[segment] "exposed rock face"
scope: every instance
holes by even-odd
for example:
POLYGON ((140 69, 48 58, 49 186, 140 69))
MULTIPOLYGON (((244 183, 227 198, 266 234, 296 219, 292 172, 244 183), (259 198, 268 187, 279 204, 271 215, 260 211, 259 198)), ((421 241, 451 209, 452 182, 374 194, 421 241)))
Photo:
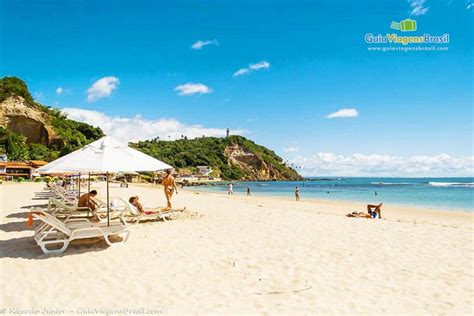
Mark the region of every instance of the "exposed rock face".
POLYGON ((0 125, 16 133, 26 137, 28 143, 38 143, 47 146, 51 144, 56 139, 56 134, 48 123, 48 114, 38 109, 20 96, 13 96, 4 100, 0 105, 0 125))
POLYGON ((225 149, 224 154, 228 159, 228 165, 235 165, 242 169, 247 175, 243 180, 256 180, 263 181, 285 179, 285 177, 279 170, 268 164, 260 158, 254 153, 239 145, 235 144, 236 145, 227 146, 225 149))

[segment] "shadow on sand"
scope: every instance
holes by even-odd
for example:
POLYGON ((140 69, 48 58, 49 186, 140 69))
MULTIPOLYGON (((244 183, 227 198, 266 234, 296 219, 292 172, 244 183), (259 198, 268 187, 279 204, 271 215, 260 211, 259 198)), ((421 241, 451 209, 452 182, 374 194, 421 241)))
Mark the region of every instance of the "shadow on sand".
POLYGON ((12 218, 27 219, 29 215, 30 212, 16 212, 18 213, 13 213, 6 216, 6 218, 12 218))
POLYGON ((46 204, 40 204, 26 205, 21 207, 21 209, 25 209, 38 208, 47 208, 48 206, 47 202, 46 204))
POLYGON ((29 231, 34 230, 34 229, 37 225, 35 222, 32 227, 27 226, 27 221, 22 221, 20 222, 11 222, 3 224, 0 225, 0 230, 7 232, 18 232, 29 231))
POLYGON ((32 236, 14 238, 0 241, 0 258, 12 258, 35 259, 43 259, 54 258, 85 253, 90 252, 94 252, 106 250, 109 247, 106 242, 102 239, 95 238, 93 239, 81 240, 73 241, 63 254, 50 255, 46 255, 42 252, 41 248, 37 245, 32 236))

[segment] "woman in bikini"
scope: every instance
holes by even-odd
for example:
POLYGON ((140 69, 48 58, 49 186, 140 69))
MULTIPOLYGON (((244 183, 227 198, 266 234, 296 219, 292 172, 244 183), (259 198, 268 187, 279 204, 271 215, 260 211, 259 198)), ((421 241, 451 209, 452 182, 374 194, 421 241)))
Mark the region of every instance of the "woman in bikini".
POLYGON ((165 198, 166 196, 167 202, 167 206, 168 208, 172 208, 171 200, 174 192, 176 191, 176 195, 178 193, 174 178, 172 175, 172 169, 168 169, 167 171, 166 169, 166 175, 163 179, 162 184, 164 188, 165 198))
POLYGON ((129 201, 132 205, 136 207, 139 212, 141 213, 145 211, 143 207, 139 201, 139 197, 137 196, 134 196, 130 197, 129 201))

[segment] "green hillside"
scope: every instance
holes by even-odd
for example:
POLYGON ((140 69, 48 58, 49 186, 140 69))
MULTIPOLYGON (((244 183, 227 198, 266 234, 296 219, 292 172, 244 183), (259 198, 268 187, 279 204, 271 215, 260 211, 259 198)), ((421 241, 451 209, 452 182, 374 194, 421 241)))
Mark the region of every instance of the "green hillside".
POLYGON ((215 171, 215 175, 219 175, 224 179, 233 179, 238 180, 242 179, 253 180, 296 180, 301 178, 297 172, 289 166, 278 156, 273 151, 250 140, 241 136, 231 136, 226 138, 204 137, 193 139, 183 139, 172 141, 164 141, 157 139, 129 144, 133 147, 143 152, 167 163, 177 168, 193 168, 202 165, 207 165, 212 167, 215 171), (249 163, 234 164, 224 152, 231 147, 236 145, 254 155, 249 163), (269 172, 268 177, 262 176, 261 172, 269 172))
POLYGON ((93 141, 98 139, 104 135, 101 129, 90 125, 69 119, 58 110, 40 104, 33 99, 25 82, 18 78, 14 77, 5 77, 0 79, 0 107, 6 107, 3 103, 8 97, 15 96, 20 96, 26 100, 30 106, 46 116, 46 124, 58 135, 51 143, 47 144, 32 143, 24 136, 8 130, 8 126, 4 126, 0 125, 0 151, 5 151, 10 160, 24 160, 28 159, 37 160, 52 160, 58 157, 73 151, 93 141))

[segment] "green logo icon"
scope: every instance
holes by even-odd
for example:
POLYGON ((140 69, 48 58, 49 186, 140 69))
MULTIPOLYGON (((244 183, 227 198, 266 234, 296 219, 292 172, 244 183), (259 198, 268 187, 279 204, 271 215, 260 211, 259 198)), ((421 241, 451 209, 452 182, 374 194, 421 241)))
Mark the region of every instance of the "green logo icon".
POLYGON ((416 31, 417 27, 417 23, 416 20, 409 19, 405 19, 400 22, 391 22, 390 27, 390 28, 404 32, 411 31, 416 31))

